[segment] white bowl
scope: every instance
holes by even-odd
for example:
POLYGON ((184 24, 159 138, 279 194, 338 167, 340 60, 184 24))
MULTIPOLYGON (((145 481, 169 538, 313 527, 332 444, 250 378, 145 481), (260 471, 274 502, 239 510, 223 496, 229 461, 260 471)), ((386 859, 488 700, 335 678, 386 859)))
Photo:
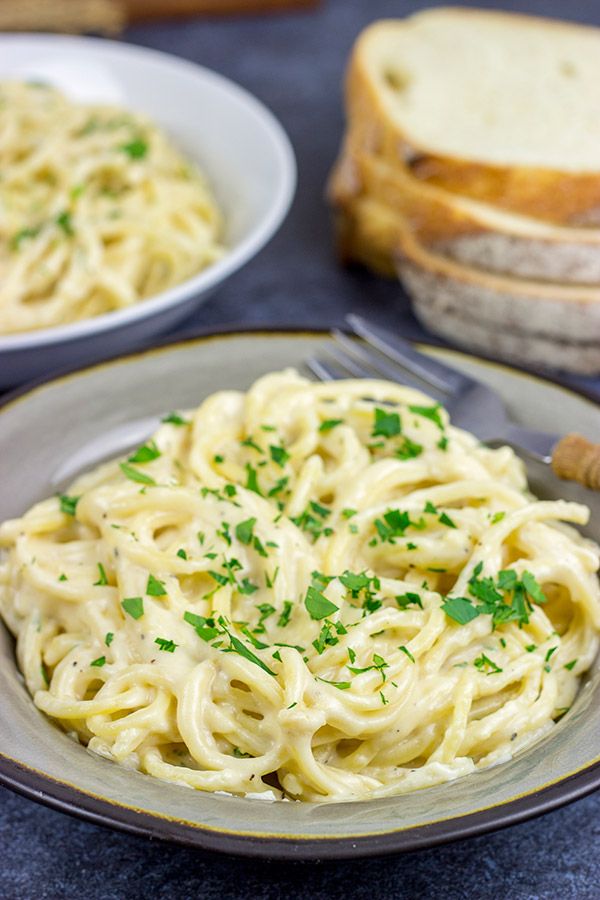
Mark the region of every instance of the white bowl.
POLYGON ((0 336, 0 388, 11 386, 60 368, 86 364, 128 350, 169 329, 191 314, 223 281, 255 255, 273 235, 289 209, 295 188, 296 168, 289 139, 275 118, 256 98, 227 79, 207 69, 166 54, 129 45, 91 38, 37 35, 1 35, 0 40, 0 80, 44 80, 79 102, 107 102, 146 114, 171 136, 183 153, 198 164, 207 177, 225 217, 227 251, 222 259, 180 285, 126 309, 53 328, 0 336))

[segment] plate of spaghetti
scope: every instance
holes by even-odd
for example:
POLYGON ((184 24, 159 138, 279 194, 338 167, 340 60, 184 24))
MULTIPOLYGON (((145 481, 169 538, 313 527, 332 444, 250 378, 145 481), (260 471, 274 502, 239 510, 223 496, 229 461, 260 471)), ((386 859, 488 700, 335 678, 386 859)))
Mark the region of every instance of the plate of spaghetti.
MULTIPOLYGON (((509 824, 581 796, 598 785, 599 507, 597 496, 557 480, 543 467, 528 469, 509 447, 489 448, 452 424, 443 408, 412 388, 373 379, 315 383, 302 373, 302 363, 324 336, 275 332, 206 336, 54 380, 8 402, 0 413, 0 613, 6 626, 0 652, 5 703, 0 711, 0 780, 58 807, 126 829, 231 852, 297 858, 358 855, 420 847, 509 824), (11 436, 27 429, 41 436, 24 455, 11 436)), ((520 373, 449 351, 436 351, 512 398, 515 419, 543 430, 559 395, 566 431, 600 420, 598 408, 581 397, 520 373)))
POLYGON ((190 313, 220 283, 258 251, 274 232, 289 207, 294 185, 294 159, 285 134, 269 112, 242 89, 206 69, 151 51, 86 38, 5 36, 0 39, 0 122, 2 179, 0 185, 0 387, 49 371, 51 367, 87 362, 130 348, 134 343, 165 330, 190 313))

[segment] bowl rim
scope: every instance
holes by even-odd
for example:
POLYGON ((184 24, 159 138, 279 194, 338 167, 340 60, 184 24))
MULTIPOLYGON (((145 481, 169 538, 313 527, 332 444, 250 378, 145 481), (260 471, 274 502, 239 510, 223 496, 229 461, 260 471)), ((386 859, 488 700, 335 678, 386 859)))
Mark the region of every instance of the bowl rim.
POLYGON ((273 171, 277 178, 275 182, 270 182, 273 196, 268 210, 252 227, 248 234, 221 258, 195 275, 167 290, 124 308, 66 324, 4 335, 0 334, 0 354, 32 350, 50 345, 64 344, 99 335, 157 315, 214 288, 255 256, 270 240, 284 221, 293 200, 297 184, 297 164, 291 140, 276 116, 264 102, 233 80, 205 66, 166 52, 118 41, 84 36, 18 32, 0 35, 0 48, 21 44, 40 49, 64 46, 75 49, 93 47, 95 52, 119 55, 128 59, 153 62, 194 80, 200 80, 217 89, 229 94, 244 106, 263 130, 272 147, 277 164, 273 171))
MULTIPOLYGON (((476 809, 463 815, 366 835, 309 837, 289 835, 250 834, 195 824, 108 800, 68 782, 57 779, 0 752, 0 784, 34 801, 81 819, 129 833, 231 855, 286 860, 328 860, 380 856, 429 848, 483 834, 521 823, 584 797, 600 788, 600 757, 592 758, 588 763, 560 778, 504 802, 476 809)), ((301 335, 328 337, 330 332, 320 327, 239 325, 201 329, 175 340, 162 339, 143 349, 94 364, 44 376, 0 398, 0 413, 44 386, 57 383, 107 366, 135 361, 151 353, 169 352, 180 347, 239 336, 257 337, 301 335)), ((493 361, 481 359, 486 366, 514 373, 533 381, 558 385, 562 390, 595 406, 594 399, 575 387, 493 361)), ((467 358, 473 356, 462 351, 430 344, 425 345, 467 358)))

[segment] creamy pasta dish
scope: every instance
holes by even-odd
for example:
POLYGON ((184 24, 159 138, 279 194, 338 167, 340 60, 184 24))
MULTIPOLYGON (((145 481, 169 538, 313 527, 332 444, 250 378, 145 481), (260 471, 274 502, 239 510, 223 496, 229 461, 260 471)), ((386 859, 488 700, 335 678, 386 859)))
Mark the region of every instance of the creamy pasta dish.
POLYGON ((600 626, 599 549, 571 526, 586 523, 589 510, 572 502, 536 500, 528 491, 522 465, 510 448, 490 449, 449 423, 445 410, 414 390, 378 380, 313 383, 290 371, 263 376, 247 392, 223 391, 208 397, 195 411, 168 413, 152 438, 126 456, 82 476, 61 496, 50 497, 0 528, 0 610, 17 640, 18 663, 37 706, 96 754, 178 785, 256 798, 319 801, 378 798, 432 786, 507 760, 548 733, 568 710, 597 651, 600 626))
POLYGON ((83 105, 69 100, 53 88, 40 84, 4 82, 0 84, 0 334, 59 325, 123 308, 177 285, 218 259, 223 254, 221 215, 201 174, 174 147, 169 140, 150 120, 116 107, 83 105))

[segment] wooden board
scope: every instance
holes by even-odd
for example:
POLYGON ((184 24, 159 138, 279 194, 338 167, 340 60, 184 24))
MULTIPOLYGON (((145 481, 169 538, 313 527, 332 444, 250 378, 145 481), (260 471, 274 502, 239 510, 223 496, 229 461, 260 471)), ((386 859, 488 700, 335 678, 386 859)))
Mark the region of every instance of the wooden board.
POLYGON ((221 15, 246 13, 282 11, 295 9, 315 7, 319 4, 320 0, 121 0, 128 12, 128 17, 132 20, 174 16, 202 14, 221 15))
POLYGON ((113 36, 119 34, 129 21, 165 18, 175 16, 244 14, 280 12, 317 6, 321 0, 0 0, 0 31, 43 31, 81 33, 96 33, 113 36))

